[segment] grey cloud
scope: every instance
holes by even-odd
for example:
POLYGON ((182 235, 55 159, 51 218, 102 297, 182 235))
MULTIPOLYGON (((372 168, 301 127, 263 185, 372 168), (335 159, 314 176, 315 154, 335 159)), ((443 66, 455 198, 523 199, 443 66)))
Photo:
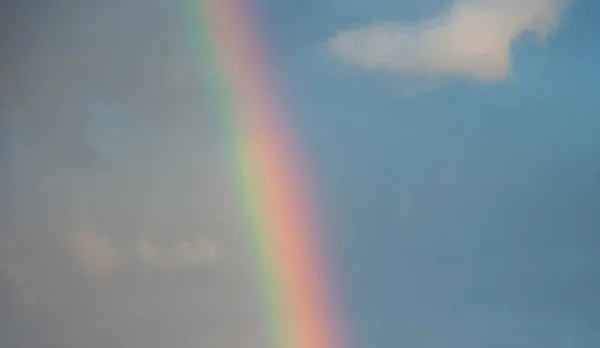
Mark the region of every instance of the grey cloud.
POLYGON ((181 267, 210 264, 216 261, 219 257, 219 250, 214 241, 205 236, 199 235, 192 240, 179 241, 169 246, 156 245, 147 239, 143 239, 136 243, 135 248, 136 255, 139 260, 147 266, 159 269, 177 269, 181 267))
MULTIPOLYGON (((98 1, 76 2, 64 0, 50 3, 40 1, 0 2, 0 40, 3 44, 0 64, 0 346, 29 348, 48 347, 63 348, 197 346, 238 347, 231 337, 244 337, 244 346, 261 345, 261 323, 256 321, 257 302, 247 272, 243 238, 239 235, 223 163, 217 128, 205 103, 203 88, 197 68, 201 63, 189 47, 193 34, 184 22, 182 7, 170 1, 98 1), (136 263, 135 244, 146 237, 159 251, 177 241, 193 241, 197 233, 218 240, 218 250, 229 257, 227 261, 209 268, 191 267, 163 273, 150 271, 136 263)), ((197 262, 196 244, 179 244, 167 255, 184 255, 183 260, 197 262)))
POLYGON ((86 276, 91 277, 101 277, 110 275, 116 268, 122 256, 117 248, 110 244, 110 241, 104 236, 88 231, 82 231, 70 236, 68 243, 81 267, 86 276))

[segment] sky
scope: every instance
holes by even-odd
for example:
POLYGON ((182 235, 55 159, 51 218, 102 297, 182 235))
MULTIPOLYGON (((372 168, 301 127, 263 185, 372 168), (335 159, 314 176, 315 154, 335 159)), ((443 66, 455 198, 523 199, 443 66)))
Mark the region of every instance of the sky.
MULTIPOLYGON (((297 135, 314 179, 330 256, 351 345, 357 348, 599 347, 600 343, 600 257, 596 251, 600 241, 600 137, 600 103, 594 92, 600 90, 600 4, 594 0, 303 0, 255 0, 272 73, 279 81, 289 113, 288 125, 297 135)), ((0 346, 24 348, 176 347, 266 348, 269 329, 261 318, 260 297, 235 193, 230 186, 218 116, 211 110, 200 58, 193 50, 194 34, 183 12, 186 4, 163 0, 20 1, 3 0, 0 9, 0 346)))

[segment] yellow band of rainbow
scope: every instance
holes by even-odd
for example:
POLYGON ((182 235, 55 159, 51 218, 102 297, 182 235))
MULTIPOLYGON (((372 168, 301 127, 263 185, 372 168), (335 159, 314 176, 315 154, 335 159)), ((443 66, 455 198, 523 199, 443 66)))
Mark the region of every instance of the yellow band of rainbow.
POLYGON ((273 79, 269 76, 263 47, 249 0, 189 0, 197 25, 203 63, 208 65, 212 87, 216 85, 215 102, 227 137, 226 142, 232 161, 236 184, 243 201, 243 208, 260 278, 261 287, 268 310, 274 348, 341 348, 340 332, 336 322, 335 307, 325 268, 326 263, 319 250, 322 244, 319 240, 317 220, 313 210, 315 201, 311 196, 301 160, 291 133, 284 126, 284 110, 279 101, 273 79))

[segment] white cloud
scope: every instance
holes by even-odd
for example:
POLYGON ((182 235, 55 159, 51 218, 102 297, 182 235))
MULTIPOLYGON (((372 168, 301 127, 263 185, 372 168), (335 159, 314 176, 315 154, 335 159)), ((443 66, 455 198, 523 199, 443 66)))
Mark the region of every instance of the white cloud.
POLYGON ((139 261, 151 267, 159 269, 177 269, 185 266, 205 264, 213 262, 217 260, 219 256, 219 251, 214 241, 207 237, 197 236, 193 241, 181 241, 169 246, 164 246, 158 245, 146 239, 140 240, 136 245, 136 254, 139 261))
POLYGON ((541 40, 546 39, 558 23, 560 13, 564 7, 567 0, 459 0, 446 13, 417 24, 405 24, 397 22, 382 22, 358 28, 340 31, 329 39, 328 46, 331 53, 341 60, 365 69, 425 75, 452 76, 464 76, 483 81, 502 80, 511 74, 511 43, 525 33, 534 33, 541 40))
POLYGON ((72 236, 70 241, 70 245, 82 268, 86 275, 90 277, 100 277, 109 275, 116 267, 118 263, 120 255, 119 250, 111 245, 106 237, 90 232, 83 232, 72 236))

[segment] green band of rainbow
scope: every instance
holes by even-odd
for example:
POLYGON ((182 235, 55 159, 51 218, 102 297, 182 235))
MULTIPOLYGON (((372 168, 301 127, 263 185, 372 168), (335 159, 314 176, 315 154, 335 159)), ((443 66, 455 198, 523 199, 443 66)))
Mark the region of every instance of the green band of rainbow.
POLYGON ((214 99, 222 119, 238 192, 242 199, 248 229, 261 279, 261 287, 269 312, 274 346, 282 348, 341 348, 340 334, 335 320, 333 300, 322 256, 318 251, 320 245, 316 219, 313 211, 315 202, 311 197, 300 157, 296 152, 292 135, 283 126, 283 110, 268 72, 264 53, 248 0, 189 0, 201 46, 200 50, 215 92, 214 99))

